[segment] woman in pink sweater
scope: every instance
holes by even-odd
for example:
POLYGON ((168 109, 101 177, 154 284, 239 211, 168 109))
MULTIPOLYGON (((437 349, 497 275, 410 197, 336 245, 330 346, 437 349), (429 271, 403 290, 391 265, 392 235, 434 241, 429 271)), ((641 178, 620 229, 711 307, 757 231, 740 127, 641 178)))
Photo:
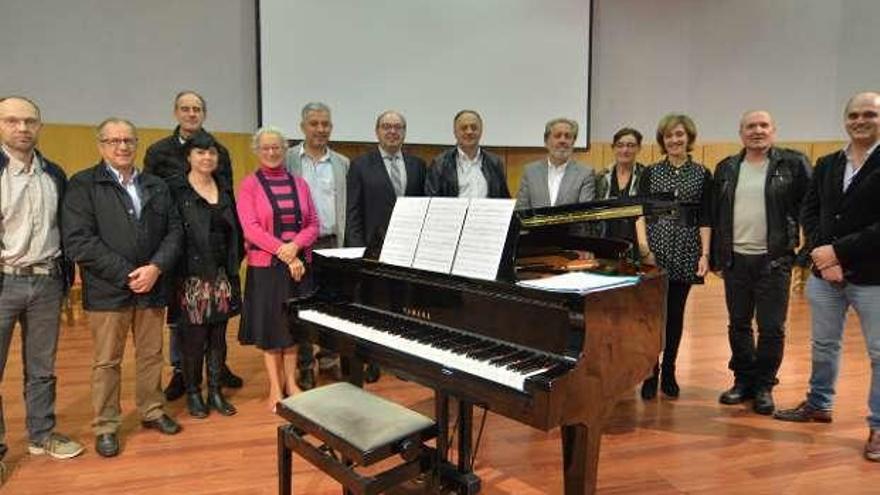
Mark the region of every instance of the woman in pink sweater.
POLYGON ((284 304, 289 298, 309 290, 311 247, 318 235, 317 214, 306 182, 301 178, 290 175, 284 166, 288 141, 278 129, 262 128, 253 136, 253 148, 259 160, 259 169, 242 181, 238 194, 237 210, 246 243, 247 257, 247 272, 242 315, 239 332, 239 341, 246 345, 253 345, 262 350, 269 380, 269 408, 274 409, 276 403, 295 391, 295 346, 298 338, 289 326, 284 304))

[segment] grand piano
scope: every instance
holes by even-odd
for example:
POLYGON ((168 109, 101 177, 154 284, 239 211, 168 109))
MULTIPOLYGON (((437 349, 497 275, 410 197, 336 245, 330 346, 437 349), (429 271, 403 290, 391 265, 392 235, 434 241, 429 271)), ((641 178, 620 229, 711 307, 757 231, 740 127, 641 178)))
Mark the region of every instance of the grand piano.
POLYGON ((476 406, 544 431, 561 428, 565 495, 591 494, 595 491, 602 430, 617 401, 642 381, 651 371, 662 349, 667 276, 655 267, 636 265, 627 259, 629 242, 584 236, 582 227, 600 221, 651 215, 687 215, 681 206, 662 201, 613 200, 515 212, 496 280, 478 280, 380 264, 375 246, 358 260, 314 256, 313 269, 318 282, 315 296, 290 305, 290 320, 323 347, 334 349, 355 363, 348 368, 350 381, 362 383, 361 362, 367 360, 435 391, 435 414, 439 429, 436 447, 440 457, 436 476, 445 490, 463 494, 478 493, 481 480, 473 473, 473 410, 476 406), (563 271, 584 258, 585 250, 595 255, 592 268, 607 273, 638 275, 638 284, 581 295, 540 290, 518 286, 516 282, 563 271), (457 462, 448 461, 450 415, 457 417, 457 462))

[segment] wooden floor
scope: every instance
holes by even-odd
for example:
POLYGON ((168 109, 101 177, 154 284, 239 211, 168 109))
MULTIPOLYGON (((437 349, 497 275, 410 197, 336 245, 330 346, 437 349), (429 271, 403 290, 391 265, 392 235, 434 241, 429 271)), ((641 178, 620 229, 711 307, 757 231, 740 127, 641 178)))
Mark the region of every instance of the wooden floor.
MULTIPOLYGON (((603 438, 598 491, 605 494, 859 494, 880 493, 880 464, 864 461, 861 454, 867 431, 865 422, 869 364, 854 314, 848 325, 834 421, 831 425, 783 423, 751 413, 746 406, 722 406, 717 403, 718 392, 730 385, 726 320, 721 284, 717 280, 691 292, 679 365, 682 396, 678 401, 664 400, 642 403, 635 390, 618 405, 613 421, 603 438)), ((13 348, 2 385, 10 450, 5 460, 10 472, 1 494, 268 494, 276 492, 275 429, 281 422, 264 407, 267 384, 261 356, 256 350, 235 345, 235 329, 230 327, 230 363, 246 379, 245 387, 231 396, 240 413, 228 419, 215 414, 204 420, 189 419, 180 400, 167 409, 182 422, 185 430, 174 438, 141 429, 133 404, 133 363, 130 346, 124 367, 122 454, 117 458, 103 459, 94 452, 90 420, 89 370, 91 351, 89 334, 80 317, 77 325, 63 327, 57 362, 58 388, 58 430, 86 442, 87 452, 74 460, 62 461, 27 455, 21 394, 21 361, 18 343, 13 348)), ((558 431, 544 434, 490 413, 476 466, 485 494, 530 494, 561 493, 561 457, 558 431)), ((803 296, 795 296, 791 304, 786 354, 775 395, 778 404, 793 405, 802 399, 810 370, 808 308, 803 296)), ((421 411, 431 411, 431 393, 421 387, 386 376, 369 389, 421 411)), ((338 486, 299 459, 294 460, 295 494, 339 494, 338 486)))

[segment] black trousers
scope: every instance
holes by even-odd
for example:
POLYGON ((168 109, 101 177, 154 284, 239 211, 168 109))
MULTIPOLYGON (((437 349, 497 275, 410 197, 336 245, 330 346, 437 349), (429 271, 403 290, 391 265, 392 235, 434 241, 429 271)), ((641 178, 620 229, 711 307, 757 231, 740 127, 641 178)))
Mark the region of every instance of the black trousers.
POLYGON ((668 372, 674 371, 683 330, 683 320, 685 307, 688 295, 692 285, 689 283, 669 280, 667 300, 667 318, 665 332, 665 345, 662 357, 662 362, 661 367, 668 372))
POLYGON ((792 263, 792 259, 788 256, 773 260, 766 255, 744 255, 734 253, 732 266, 724 272, 725 298, 729 316, 728 334, 731 351, 729 367, 734 373, 736 382, 744 385, 771 389, 776 382, 776 375, 782 361, 784 349, 784 327, 788 305, 792 263), (757 323, 757 343, 752 328, 753 318, 757 323))

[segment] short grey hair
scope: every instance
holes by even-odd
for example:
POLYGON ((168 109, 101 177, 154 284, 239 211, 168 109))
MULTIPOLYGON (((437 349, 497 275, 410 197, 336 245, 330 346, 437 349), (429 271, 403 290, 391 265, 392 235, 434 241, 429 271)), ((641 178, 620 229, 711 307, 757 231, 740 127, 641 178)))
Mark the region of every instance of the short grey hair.
POLYGON ((259 147, 259 142, 262 136, 267 135, 274 135, 280 138, 286 150, 288 146, 288 141, 283 131, 279 128, 274 126, 268 125, 260 128, 253 134, 251 144, 252 150, 257 151, 259 147))
POLYGON ((123 124, 128 126, 131 130, 134 135, 137 136, 137 129, 135 125, 129 120, 117 117, 110 117, 100 122, 96 127, 96 138, 100 140, 103 136, 103 132, 106 127, 111 124, 123 124))
POLYGON ((301 111, 301 119, 304 123, 306 119, 309 112, 326 112, 330 117, 331 113, 330 107, 326 104, 322 102, 309 102, 304 105, 301 111))
POLYGON ((576 139, 578 134, 579 128, 578 123, 574 120, 562 117, 558 117, 548 121, 545 125, 544 140, 546 141, 549 136, 551 132, 552 127, 558 124, 563 123, 569 125, 573 133, 573 138, 576 139))
POLYGON ((388 115, 393 114, 397 115, 401 120, 403 124, 404 129, 408 126, 405 118, 402 113, 396 110, 385 110, 379 114, 376 120, 376 129, 378 129, 383 118, 388 115))

